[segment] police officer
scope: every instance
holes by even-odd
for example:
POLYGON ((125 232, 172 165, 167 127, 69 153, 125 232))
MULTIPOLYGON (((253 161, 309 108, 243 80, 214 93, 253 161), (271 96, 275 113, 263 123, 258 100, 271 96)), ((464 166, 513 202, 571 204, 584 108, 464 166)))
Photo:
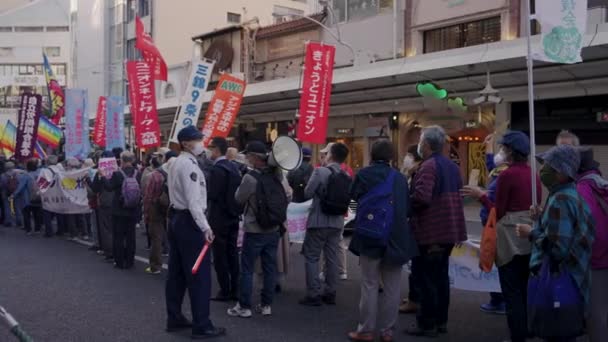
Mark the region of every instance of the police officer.
POLYGON ((196 275, 191 275, 191 270, 204 244, 213 242, 214 236, 205 214, 207 202, 207 195, 205 179, 196 159, 203 151, 201 132, 193 126, 189 126, 178 132, 178 139, 182 152, 171 166, 168 175, 168 183, 171 206, 169 234, 170 249, 168 279, 166 284, 167 324, 167 332, 173 332, 192 327, 192 339, 203 339, 225 335, 226 329, 215 327, 209 318, 210 313, 209 304, 211 292, 211 264, 209 255, 204 258, 196 275), (182 303, 186 288, 188 288, 193 319, 191 324, 182 314, 182 303))

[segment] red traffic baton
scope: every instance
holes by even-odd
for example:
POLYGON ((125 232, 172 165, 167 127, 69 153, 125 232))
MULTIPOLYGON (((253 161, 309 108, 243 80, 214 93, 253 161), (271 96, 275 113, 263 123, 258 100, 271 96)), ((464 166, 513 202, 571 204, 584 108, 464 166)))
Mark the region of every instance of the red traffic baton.
POLYGON ((197 259, 192 269, 192 275, 194 275, 197 273, 201 263, 205 256, 209 248, 210 243, 206 242, 197 259))

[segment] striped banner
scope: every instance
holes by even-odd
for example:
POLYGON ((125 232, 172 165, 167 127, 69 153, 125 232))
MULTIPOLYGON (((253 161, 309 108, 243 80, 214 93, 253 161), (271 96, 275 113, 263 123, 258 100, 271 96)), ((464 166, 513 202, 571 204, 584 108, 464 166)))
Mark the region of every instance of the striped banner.
POLYGON ((63 135, 62 129, 53 124, 47 117, 41 116, 38 128, 38 139, 45 144, 53 148, 57 148, 63 135))

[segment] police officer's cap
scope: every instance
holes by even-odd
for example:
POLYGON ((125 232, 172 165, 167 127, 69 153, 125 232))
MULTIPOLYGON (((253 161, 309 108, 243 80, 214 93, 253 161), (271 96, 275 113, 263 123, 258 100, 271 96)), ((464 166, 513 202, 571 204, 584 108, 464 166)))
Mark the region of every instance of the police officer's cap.
POLYGON ((191 125, 180 130, 178 134, 177 138, 180 143, 182 142, 199 140, 203 139, 203 134, 195 127, 191 125))

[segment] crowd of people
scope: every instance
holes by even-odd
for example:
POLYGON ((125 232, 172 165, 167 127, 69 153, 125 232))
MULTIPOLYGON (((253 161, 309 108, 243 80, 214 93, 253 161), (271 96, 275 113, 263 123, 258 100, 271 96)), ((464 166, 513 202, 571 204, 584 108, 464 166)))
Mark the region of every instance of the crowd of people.
POLYGON ((371 164, 355 173, 346 164, 350 152, 343 143, 333 143, 322 149, 319 164, 313 167, 311 150, 302 148, 304 163, 288 174, 272 163, 271 152, 264 142, 251 141, 241 155, 223 138, 213 138, 205 152, 200 131, 188 126, 178 133, 181 154, 166 149, 150 154, 142 166, 131 151, 97 152, 84 161, 49 156, 45 161, 31 160, 24 164, 0 160, 1 218, 5 226, 23 226, 27 234, 40 233, 92 241, 93 249, 120 270, 134 268, 136 226, 142 224, 146 229, 150 253, 147 274, 161 274, 164 254, 169 254, 166 290, 167 332, 191 328, 193 339, 223 336, 227 330, 215 326, 210 319, 209 300, 236 303, 226 311, 230 317, 251 318, 255 312, 263 316, 272 315, 273 298, 281 289, 280 278, 289 264, 289 236, 286 232, 288 203, 311 201, 303 246, 306 294, 299 303, 305 306, 335 305, 340 293, 338 279, 346 279, 346 249, 359 257, 361 291, 358 324, 347 336, 351 341, 393 341, 399 313, 416 313, 416 324, 405 331, 409 335, 434 338, 447 333, 450 298, 449 259, 454 246, 467 240, 463 197, 476 198, 482 205, 480 216, 484 226, 493 214, 496 221, 496 261, 502 293, 492 293, 490 302, 481 305, 481 311, 506 314, 511 342, 525 341, 535 335, 549 341, 572 341, 586 331, 593 342, 608 337, 608 204, 608 181, 603 179, 591 148, 581 147, 577 137, 570 132, 561 132, 555 147, 530 159, 530 141, 524 133, 510 130, 497 141, 498 153, 492 135, 485 140, 489 182, 485 188, 463 185, 460 169, 446 152, 448 138, 441 126, 424 127, 418 144, 409 148, 401 169, 396 168, 395 147, 388 139, 375 142, 371 149, 371 164), (527 288, 548 264, 552 272, 562 272, 572 279, 580 300, 580 315, 569 311, 568 319, 558 322, 562 330, 541 329, 537 312, 532 312, 527 288), (53 172, 89 168, 86 183, 91 213, 63 214, 45 210, 38 184, 41 168, 53 172), (352 201, 358 203, 354 232, 347 248, 343 239, 344 218, 352 201), (104 176, 95 165, 102 158, 116 158, 119 170, 104 176), (411 264, 407 299, 401 300, 401 275, 406 264, 411 264), (259 304, 253 305, 253 275, 260 274, 263 281, 259 304), (204 245, 211 246, 212 256, 204 258, 197 273, 191 270, 204 245), (535 180, 537 198, 533 201, 531 163, 538 161, 542 166, 535 180), (188 320, 181 310, 186 289, 189 293, 192 321, 188 320), (211 299, 211 258, 219 286, 219 292, 211 299), (541 205, 543 186, 549 193, 545 205, 541 205), (237 244, 240 228, 244 231, 241 248, 237 244))

